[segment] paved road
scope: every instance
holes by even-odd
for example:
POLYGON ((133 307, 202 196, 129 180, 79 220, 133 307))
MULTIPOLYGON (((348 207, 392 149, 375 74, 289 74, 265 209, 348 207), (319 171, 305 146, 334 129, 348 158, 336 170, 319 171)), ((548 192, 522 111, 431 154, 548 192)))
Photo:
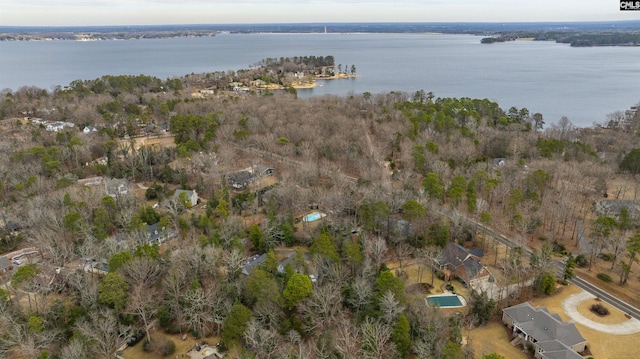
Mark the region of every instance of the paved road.
POLYGON ((608 293, 594 285, 576 276, 568 281, 590 293, 596 297, 619 309, 630 316, 636 319, 640 320, 640 310, 620 299, 608 293))

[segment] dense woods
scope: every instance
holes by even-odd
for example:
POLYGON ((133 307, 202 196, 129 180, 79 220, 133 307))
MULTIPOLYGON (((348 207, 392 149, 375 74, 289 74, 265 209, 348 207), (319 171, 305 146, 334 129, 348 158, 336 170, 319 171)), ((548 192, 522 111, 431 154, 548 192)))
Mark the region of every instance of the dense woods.
MULTIPOLYGON (((636 212, 631 204, 638 200, 637 114, 614 127, 575 128, 567 118, 547 119, 524 108, 503 109, 488 99, 440 98, 430 92, 365 94, 314 97, 303 101, 288 91, 234 91, 228 84, 299 70, 294 66, 335 66, 332 56, 263 60, 254 69, 193 75, 164 80, 147 76, 108 76, 93 80, 79 80, 51 91, 30 87, 0 92, 0 114, 2 130, 0 174, 3 232, 0 247, 5 252, 29 247, 38 252, 38 261, 20 263, 3 275, 0 290, 0 357, 61 358, 113 357, 125 344, 143 340, 158 357, 172 354, 172 345, 152 338, 152 330, 221 339, 220 349, 243 358, 463 358, 473 357, 473 344, 463 344, 463 328, 485 324, 500 306, 517 300, 523 295, 546 295, 556 288, 551 261, 581 247, 589 253, 575 262, 586 268, 599 261, 609 261, 621 284, 638 281, 631 270, 640 249, 636 212), (490 250, 477 224, 481 223, 508 235, 521 245, 539 249, 530 259, 517 246, 503 258, 495 258, 498 285, 533 279, 534 293, 519 286, 500 301, 475 292, 465 315, 446 316, 439 308, 426 306, 423 294, 411 291, 402 266, 410 261, 432 265, 449 243, 490 250), (260 166, 272 168, 274 181, 263 185, 236 184, 239 171, 260 166), (629 203, 619 211, 598 212, 593 203, 629 203), (327 215, 314 223, 300 218, 312 209, 327 215), (175 190, 195 190, 199 197, 194 204, 185 192, 174 196, 175 190), (53 132, 47 126, 56 121, 74 124, 53 132), (247 263, 263 254, 261 265, 247 269, 247 263), (206 96, 199 96, 201 89, 215 89, 206 96), (110 190, 112 178, 121 184, 110 190)), ((433 283, 438 272, 424 275, 423 284, 433 283)), ((573 255, 564 277, 573 276, 573 255)))
POLYGON ((587 32, 565 31, 508 31, 494 34, 490 37, 486 37, 481 40, 482 43, 489 44, 497 42, 513 41, 519 39, 532 39, 538 41, 554 41, 558 43, 570 44, 570 46, 575 47, 608 46, 640 46, 640 34, 636 31, 621 31, 607 32, 591 31, 587 32))

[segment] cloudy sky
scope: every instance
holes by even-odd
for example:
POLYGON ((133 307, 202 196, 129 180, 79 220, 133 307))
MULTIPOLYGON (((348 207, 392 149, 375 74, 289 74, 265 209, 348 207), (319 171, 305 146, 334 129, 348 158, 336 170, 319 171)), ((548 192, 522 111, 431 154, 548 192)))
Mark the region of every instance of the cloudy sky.
POLYGON ((0 0, 0 26, 43 26, 110 25, 187 24, 264 23, 347 22, 497 22, 640 20, 640 11, 619 11, 619 0, 394 0, 180 0, 0 0))

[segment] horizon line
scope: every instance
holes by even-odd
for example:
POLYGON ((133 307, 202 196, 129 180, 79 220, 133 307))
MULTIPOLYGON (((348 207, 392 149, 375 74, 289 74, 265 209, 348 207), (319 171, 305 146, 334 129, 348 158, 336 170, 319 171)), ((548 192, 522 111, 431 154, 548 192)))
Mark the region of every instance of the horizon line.
POLYGON ((335 24, 339 25, 356 24, 439 24, 443 25, 450 24, 571 24, 616 23, 640 23, 640 19, 634 20, 582 20, 560 21, 468 21, 410 21, 406 22, 398 21, 380 21, 366 22, 362 21, 348 22, 323 22, 319 21, 309 22, 277 22, 255 23, 164 23, 152 24, 122 24, 100 25, 0 25, 0 29, 3 28, 87 28, 130 27, 174 26, 260 26, 271 25, 275 26, 280 25, 328 25, 335 24))

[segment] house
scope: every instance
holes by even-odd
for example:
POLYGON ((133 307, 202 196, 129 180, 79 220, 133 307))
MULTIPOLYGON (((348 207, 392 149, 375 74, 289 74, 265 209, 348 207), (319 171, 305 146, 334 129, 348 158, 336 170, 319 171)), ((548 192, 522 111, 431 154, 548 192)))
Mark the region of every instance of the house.
POLYGON ((203 89, 198 92, 202 95, 215 95, 215 90, 210 88, 206 89, 203 89))
POLYGON ((460 279, 473 288, 478 287, 479 283, 485 281, 490 281, 491 274, 485 265, 480 262, 480 258, 484 255, 479 251, 470 251, 458 244, 453 242, 449 242, 441 254, 436 260, 439 269, 443 271, 447 271, 451 274, 460 279))
POLYGON ((288 263, 289 264, 294 265, 293 260, 294 259, 296 254, 294 253, 293 253, 279 263, 277 269, 278 273, 284 273, 284 271, 288 263))
POLYGON ((545 306, 536 308, 526 302, 518 305, 503 309, 502 322, 511 329, 514 337, 513 345, 520 343, 524 346, 532 345, 534 349, 534 357, 538 359, 579 359, 583 358, 579 353, 586 349, 587 341, 579 332, 573 323, 566 323, 562 321, 558 314, 550 314, 545 306))
POLYGON ((179 189, 174 192, 174 198, 176 201, 180 199, 180 196, 184 193, 188 202, 186 207, 192 207, 198 204, 198 195, 196 191, 194 190, 183 190, 179 189))
POLYGON ((242 268, 242 272, 246 277, 250 274, 252 270, 260 265, 265 262, 267 256, 266 253, 265 254, 253 256, 250 260, 245 263, 242 268))
POLYGON ((0 256, 0 274, 3 274, 10 270, 12 266, 11 267, 11 263, 8 258, 4 256, 0 256))
POLYGON ((38 290, 44 292, 48 292, 54 290, 56 291, 61 289, 64 284, 62 280, 61 269, 60 267, 52 267, 44 265, 38 264, 39 271, 36 275, 34 279, 34 287, 38 290))
POLYGON ((38 126, 41 125, 45 125, 47 121, 42 118, 27 118, 27 120, 31 121, 33 124, 38 126))
POLYGON ((636 219, 640 216, 640 201, 628 200, 604 199, 606 200, 599 200, 595 201, 594 205, 594 209, 597 214, 602 216, 606 216, 613 217, 617 219, 619 218, 620 213, 623 208, 626 208, 631 218, 636 219))
POLYGON ((120 179, 115 178, 107 180, 105 183, 106 189, 106 194, 111 197, 116 198, 120 196, 127 195, 129 191, 129 185, 127 179, 120 179))
POLYGON ((272 175, 275 171, 275 169, 274 168, 262 165, 255 165, 251 167, 251 173, 252 173, 254 177, 259 177, 272 175))
POLYGON ((51 123, 47 123, 45 126, 45 130, 51 132, 58 132, 66 128, 67 127, 73 127, 76 125, 75 124, 68 122, 60 121, 56 121, 51 123))
POLYGON ((495 167, 500 167, 505 165, 506 163, 506 158, 493 158, 492 161, 492 165, 495 167))
POLYGON ((99 128, 95 126, 91 125, 90 125, 83 127, 83 133, 86 134, 92 133, 94 132, 98 132, 99 130, 99 128))
POLYGON ((237 190, 246 188, 250 184, 260 178, 265 176, 269 176, 274 174, 275 170, 274 168, 262 165, 253 165, 240 171, 232 174, 228 178, 228 182, 230 186, 237 190))
POLYGON ((250 84, 252 86, 258 88, 264 88, 267 86, 267 82, 261 79, 256 79, 258 80, 251 81, 250 84))
POLYGON ((146 225, 146 242, 152 245, 155 241, 158 245, 162 243, 170 237, 170 233, 166 229, 164 226, 160 228, 160 222, 150 225, 146 225))
POLYGON ((253 179, 253 175, 247 171, 241 171, 230 175, 228 180, 229 184, 233 188, 238 190, 246 188, 250 184, 253 179))
POLYGON ((104 178, 101 176, 94 176, 96 177, 91 177, 82 179, 78 179, 77 182, 80 185, 87 186, 85 187, 90 187, 102 185, 104 184, 104 178))
POLYGON ((109 272, 108 265, 105 260, 97 261, 92 257, 84 257, 78 265, 79 268, 88 273, 94 273, 100 275, 105 275, 109 272))
POLYGON ((21 230, 21 226, 19 223, 11 221, 8 221, 5 226, 7 231, 14 234, 19 232, 21 230))

